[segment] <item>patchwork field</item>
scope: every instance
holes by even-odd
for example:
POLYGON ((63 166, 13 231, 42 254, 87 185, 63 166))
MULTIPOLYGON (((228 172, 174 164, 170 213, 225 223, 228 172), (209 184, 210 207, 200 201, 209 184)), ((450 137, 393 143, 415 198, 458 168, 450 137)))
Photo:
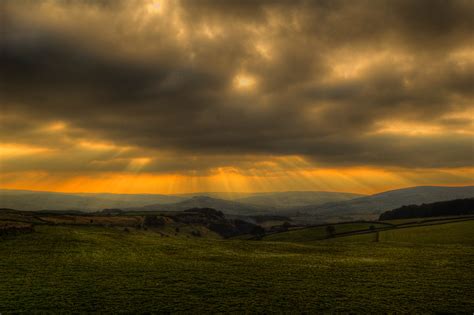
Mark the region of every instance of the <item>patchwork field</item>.
MULTIPOLYGON (((443 245, 456 245, 460 246, 465 245, 470 246, 474 244, 474 221, 472 220, 466 221, 452 222, 448 221, 432 225, 423 225, 423 222, 418 226, 393 229, 379 232, 379 241, 386 243, 401 243, 410 244, 414 243, 418 244, 443 245)), ((369 234, 355 235, 337 239, 327 240, 347 243, 348 242, 368 242, 374 240, 374 233, 367 233, 369 234)))
POLYGON ((285 242, 229 240, 203 238, 163 237, 155 231, 132 230, 128 232, 121 228, 73 225, 63 226, 37 225, 34 233, 23 234, 0 241, 0 313, 25 311, 126 312, 267 312, 427 312, 473 313, 474 309, 474 220, 443 225, 409 228, 380 232, 380 243, 373 242, 374 233, 319 241, 303 241, 301 235, 293 241, 288 238, 285 242))
MULTIPOLYGON (((281 233, 270 234, 264 237, 263 240, 268 241, 300 242, 306 242, 320 240, 328 238, 327 227, 325 226, 317 226, 315 227, 294 229, 287 232, 281 233)), ((343 234, 358 231, 364 230, 368 230, 372 227, 375 228, 379 228, 390 227, 390 224, 378 223, 345 223, 343 224, 338 224, 332 225, 334 228, 333 235, 343 234)))

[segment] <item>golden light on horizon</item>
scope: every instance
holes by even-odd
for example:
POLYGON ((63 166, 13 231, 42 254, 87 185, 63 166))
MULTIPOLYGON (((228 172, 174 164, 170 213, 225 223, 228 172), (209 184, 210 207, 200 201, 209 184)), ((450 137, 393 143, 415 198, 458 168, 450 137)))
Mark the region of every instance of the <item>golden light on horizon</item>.
POLYGON ((287 171, 264 176, 250 172, 242 173, 233 169, 223 168, 217 169, 215 173, 203 176, 197 176, 178 174, 155 174, 147 172, 140 172, 141 168, 150 161, 146 158, 140 158, 133 161, 127 172, 119 172, 79 174, 53 174, 42 172, 27 172, 19 174, 0 174, 0 180, 4 189, 24 189, 63 192, 80 192, 141 193, 173 194, 184 193, 191 193, 211 191, 220 192, 260 192, 283 191, 335 191, 371 194, 397 188, 421 185, 430 185, 434 180, 441 185, 460 186, 473 184, 474 168, 423 170, 419 174, 404 170, 360 167, 356 168, 332 169, 315 169, 287 171))

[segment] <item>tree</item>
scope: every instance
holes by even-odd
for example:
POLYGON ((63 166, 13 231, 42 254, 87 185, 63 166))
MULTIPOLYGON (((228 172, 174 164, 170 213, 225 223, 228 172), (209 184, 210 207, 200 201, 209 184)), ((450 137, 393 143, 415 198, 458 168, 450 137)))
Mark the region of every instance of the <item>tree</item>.
POLYGON ((164 217, 158 217, 155 215, 145 215, 143 223, 144 227, 159 227, 165 225, 166 221, 162 218, 164 217))
POLYGON ((261 226, 257 225, 252 229, 251 234, 253 235, 261 237, 261 236, 265 235, 265 230, 261 226))
POLYGON ((285 221, 282 225, 282 227, 285 231, 289 229, 291 226, 291 224, 287 221, 285 221))

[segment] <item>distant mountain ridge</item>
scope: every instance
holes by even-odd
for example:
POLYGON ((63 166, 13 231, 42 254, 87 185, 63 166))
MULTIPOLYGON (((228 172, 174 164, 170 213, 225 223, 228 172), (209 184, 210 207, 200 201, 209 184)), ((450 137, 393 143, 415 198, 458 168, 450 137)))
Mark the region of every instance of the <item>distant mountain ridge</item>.
POLYGON ((379 214, 385 211, 397 208, 404 205, 428 203, 457 199, 470 198, 474 197, 474 186, 449 187, 441 186, 418 186, 388 191, 368 196, 353 199, 347 201, 326 203, 322 205, 316 205, 293 208, 290 212, 294 213, 325 216, 330 215, 346 215, 369 214, 379 214))
POLYGON ((271 207, 259 206, 251 205, 229 200, 219 199, 206 196, 195 196, 191 198, 174 204, 153 204, 138 208, 130 209, 128 210, 145 211, 183 211, 192 208, 214 208, 227 214, 242 215, 263 214, 274 213, 275 209, 271 207))
POLYGON ((457 199, 470 198, 474 197, 474 186, 454 187, 432 186, 419 186, 388 191, 368 196, 348 193, 312 191, 308 192, 235 193, 231 192, 174 195, 142 194, 104 194, 38 192, 30 191, 0 190, 0 208, 8 208, 20 210, 79 210, 88 212, 99 211, 106 208, 115 208, 133 211, 181 211, 192 208, 212 208, 230 215, 279 215, 303 217, 307 216, 323 220, 329 219, 344 220, 368 215, 375 218, 382 212, 400 207, 404 205, 428 203, 457 199), (219 198, 211 196, 223 196, 230 199, 219 198))
POLYGON ((41 210, 69 210, 96 211, 105 208, 138 207, 153 203, 175 203, 184 200, 183 198, 171 195, 147 194, 129 194, 91 193, 64 193, 37 191, 18 190, 12 190, 0 189, 0 208, 7 208, 32 211, 41 210))
POLYGON ((347 193, 311 191, 301 192, 261 192, 253 193, 231 192, 211 192, 170 195, 150 194, 123 194, 101 193, 65 193, 38 191, 0 189, 0 207, 22 210, 79 210, 91 212, 108 208, 138 208, 150 205, 160 209, 157 205, 170 205, 166 209, 182 209, 181 205, 171 206, 173 204, 191 200, 187 203, 192 207, 215 207, 215 205, 233 212, 237 209, 253 210, 262 213, 269 209, 284 208, 312 204, 319 204, 329 201, 338 201, 362 195, 347 193), (205 197, 214 198, 215 202, 206 202, 205 197), (231 204, 224 201, 233 201, 239 204, 231 204))
POLYGON ((173 194, 173 195, 178 197, 183 198, 183 200, 192 198, 193 197, 205 196, 213 198, 220 199, 235 201, 242 198, 249 197, 261 194, 263 193, 256 192, 258 193, 240 192, 197 192, 195 193, 187 193, 173 194))
POLYGON ((330 202, 342 201, 354 199, 360 197, 367 196, 365 195, 352 193, 319 191, 293 191, 289 192, 267 193, 261 193, 253 196, 237 199, 237 201, 244 203, 263 206, 264 205, 282 209, 293 207, 324 204, 330 202))

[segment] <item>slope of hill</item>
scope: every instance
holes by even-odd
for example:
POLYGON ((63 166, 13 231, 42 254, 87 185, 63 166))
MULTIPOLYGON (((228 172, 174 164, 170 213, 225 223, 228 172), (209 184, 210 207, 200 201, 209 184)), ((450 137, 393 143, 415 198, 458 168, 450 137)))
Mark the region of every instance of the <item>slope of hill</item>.
POLYGON ((458 187, 445 187, 422 186, 389 191, 369 196, 359 197, 355 194, 328 192, 296 192, 252 193, 204 193, 206 196, 195 196, 187 199, 188 195, 130 194, 109 194, 63 193, 13 190, 0 190, 0 208, 11 208, 21 210, 72 210, 95 211, 107 208, 117 208, 147 211, 151 210, 166 211, 180 211, 191 208, 212 208, 220 210, 227 214, 244 215, 268 214, 317 216, 325 219, 329 218, 333 219, 342 218, 349 220, 357 215, 378 215, 384 211, 390 210, 405 205, 426 203, 474 197, 474 186, 458 187), (233 200, 226 200, 208 196, 219 195, 233 200))
POLYGON ((373 195, 340 202, 329 203, 322 205, 315 205, 295 208, 291 210, 293 214, 305 214, 323 216, 353 215, 370 214, 379 214, 385 211, 406 205, 413 204, 430 203, 455 199, 470 198, 474 197, 474 186, 454 187, 426 186, 413 187, 389 191, 373 195))
POLYGON ((440 216, 465 215, 474 214, 474 199, 459 199, 441 202, 430 203, 428 204, 403 206, 393 210, 385 212, 380 215, 380 220, 406 219, 407 218, 435 217, 440 216))
POLYGON ((49 210, 74 210, 95 211, 105 208, 128 207, 138 207, 153 203, 173 203, 184 200, 181 197, 168 195, 146 194, 110 194, 106 193, 102 194, 82 193, 64 193, 18 190, 0 190, 0 208, 8 208, 33 211, 46 209, 49 210))
POLYGON ((259 195, 265 193, 258 193, 236 192, 198 192, 196 193, 189 193, 175 194, 173 195, 184 199, 189 199, 195 197, 202 197, 202 196, 214 198, 227 200, 236 201, 243 198, 259 195))
POLYGON ((272 213, 274 212, 274 208, 246 204, 238 202, 214 198, 206 196, 196 196, 186 200, 172 204, 154 204, 132 209, 130 210, 145 211, 183 211, 192 208, 211 208, 222 211, 227 214, 240 215, 248 215, 272 213))
POLYGON ((183 228, 176 237, 172 230, 169 237, 162 237, 154 230, 141 230, 73 225, 41 225, 35 228, 37 232, 24 234, 12 241, 0 241, 0 250, 2 277, 0 283, 0 304, 3 313, 31 313, 35 311, 46 313, 151 313, 160 310, 165 313, 223 313, 303 313, 311 314, 328 313, 448 313, 471 314, 474 307, 472 260, 474 253, 474 221, 428 227, 393 230, 380 233, 380 244, 374 244, 373 233, 305 243, 229 240, 214 240, 210 237, 185 237, 183 228), (366 241, 349 241, 360 237, 367 237, 366 241))
MULTIPOLYGON (((400 243, 411 244, 412 246, 419 245, 438 245, 435 248, 442 244, 443 246, 452 245, 456 246, 462 250, 470 249, 474 244, 474 220, 461 220, 457 221, 441 220, 427 224, 414 224, 406 228, 399 228, 387 229, 379 232, 379 236, 378 241, 390 246, 396 243, 400 243)), ((342 243, 346 244, 353 243, 357 244, 366 243, 373 243, 375 238, 374 232, 364 234, 356 234, 343 237, 338 237, 327 240, 330 242, 342 243)), ((444 252, 442 256, 446 257, 444 252)))
POLYGON ((321 205, 330 202, 344 201, 366 196, 361 194, 336 192, 316 191, 289 191, 286 192, 262 193, 247 197, 238 199, 237 201, 244 203, 262 206, 270 206, 276 208, 284 208, 297 207, 311 205, 321 205))
MULTIPOLYGON (((326 239, 328 238, 327 225, 326 225, 312 227, 295 229, 285 232, 269 234, 263 237, 262 240, 269 241, 294 242, 309 242, 326 239)), ((361 231, 368 230, 372 228, 382 228, 390 226, 390 225, 384 223, 366 222, 353 222, 349 223, 343 223, 331 225, 334 229, 333 232, 334 234, 341 233, 345 233, 361 231)))

